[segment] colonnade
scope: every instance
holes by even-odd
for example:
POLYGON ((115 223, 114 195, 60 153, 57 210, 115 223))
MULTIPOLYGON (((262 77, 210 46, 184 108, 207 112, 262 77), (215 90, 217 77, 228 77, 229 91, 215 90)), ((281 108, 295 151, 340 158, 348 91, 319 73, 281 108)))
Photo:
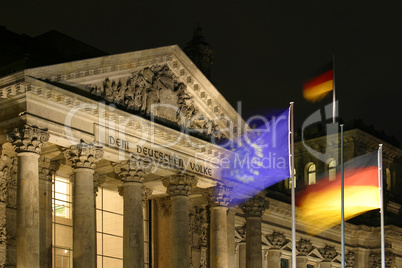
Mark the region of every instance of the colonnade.
MULTIPOLYGON (((44 159, 39 160, 42 146, 49 140, 49 134, 44 130, 29 125, 9 133, 9 140, 13 144, 18 157, 17 190, 17 262, 18 268, 31 267, 51 267, 51 225, 48 221, 51 210, 51 176, 59 166, 44 159), (46 200, 41 202, 41 193, 46 193, 46 200), (47 204, 43 208, 40 204, 47 204)), ((96 217, 94 171, 96 164, 103 156, 102 148, 82 142, 64 150, 64 155, 73 169, 74 174, 73 183, 73 268, 96 268, 96 217)), ((142 268, 144 263, 144 254, 143 213, 142 204, 144 189, 143 183, 146 173, 141 167, 140 159, 130 159, 113 164, 115 173, 121 178, 124 204, 123 225, 123 267, 135 267, 142 268)), ((209 262, 211 268, 222 268, 235 267, 234 235, 230 235, 234 230, 234 212, 227 207, 230 202, 230 189, 224 185, 219 184, 206 192, 210 206, 210 227, 209 262)), ((171 262, 173 268, 181 268, 190 267, 189 231, 189 196, 193 188, 197 186, 197 178, 185 173, 180 173, 161 179, 171 200, 172 251, 171 262)), ((263 268, 261 232, 261 218, 268 205, 264 197, 256 196, 240 206, 246 218, 246 244, 240 244, 238 249, 241 256, 240 268, 263 268)), ((268 267, 280 267, 281 252, 279 248, 273 248, 268 251, 267 260, 268 267)), ((297 267, 306 267, 306 257, 298 256, 297 267)), ((330 267, 330 263, 324 265, 330 267)))

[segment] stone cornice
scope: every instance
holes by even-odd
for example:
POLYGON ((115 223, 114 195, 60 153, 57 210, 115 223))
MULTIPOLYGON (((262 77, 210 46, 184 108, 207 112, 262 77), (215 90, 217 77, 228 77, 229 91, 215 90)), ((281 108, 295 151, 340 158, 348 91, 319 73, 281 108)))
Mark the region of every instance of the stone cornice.
POLYGON ((188 153, 194 155, 194 151, 197 151, 197 156, 205 160, 212 157, 220 157, 229 155, 230 151, 206 141, 187 135, 186 138, 178 139, 182 134, 181 132, 150 121, 136 115, 116 109, 112 111, 106 105, 76 94, 46 83, 41 81, 30 78, 31 83, 30 100, 36 100, 40 103, 46 102, 54 108, 65 112, 71 109, 78 109, 74 115, 75 117, 90 118, 91 122, 104 121, 108 121, 109 124, 114 126, 121 125, 125 126, 125 131, 136 137, 141 137, 143 132, 142 127, 146 124, 148 128, 153 130, 154 135, 153 139, 156 144, 162 144, 168 142, 172 142, 179 139, 179 140, 176 145, 182 147, 181 150, 188 151, 188 153))
MULTIPOLYGON (((378 149, 378 144, 383 144, 383 152, 384 156, 388 156, 389 158, 394 159, 402 158, 402 149, 387 143, 378 138, 359 129, 353 129, 344 132, 344 144, 353 143, 362 145, 366 147, 372 151, 378 149)), ((323 149, 327 148, 327 136, 323 136, 315 138, 306 140, 306 144, 310 146, 316 150, 323 149)), ((304 147, 302 142, 297 142, 295 145, 295 155, 302 154, 307 152, 304 147)), ((340 136, 335 134, 328 137, 330 144, 338 139, 338 144, 340 144, 340 136)))

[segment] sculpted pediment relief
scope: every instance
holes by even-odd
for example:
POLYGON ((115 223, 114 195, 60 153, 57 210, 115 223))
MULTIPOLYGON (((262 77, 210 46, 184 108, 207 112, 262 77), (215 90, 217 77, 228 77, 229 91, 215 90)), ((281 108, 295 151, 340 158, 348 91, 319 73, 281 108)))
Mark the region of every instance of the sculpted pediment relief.
POLYGON ((109 103, 112 103, 129 111, 150 117, 154 117, 158 119, 163 119, 175 123, 180 126, 196 129, 201 133, 207 135, 212 135, 218 138, 222 138, 223 134, 219 132, 218 122, 212 120, 208 120, 206 116, 202 115, 196 106, 193 96, 188 92, 186 84, 182 82, 172 71, 167 64, 157 64, 132 72, 129 77, 116 79, 106 77, 103 82, 98 84, 88 84, 87 89, 91 94, 99 97, 109 103))

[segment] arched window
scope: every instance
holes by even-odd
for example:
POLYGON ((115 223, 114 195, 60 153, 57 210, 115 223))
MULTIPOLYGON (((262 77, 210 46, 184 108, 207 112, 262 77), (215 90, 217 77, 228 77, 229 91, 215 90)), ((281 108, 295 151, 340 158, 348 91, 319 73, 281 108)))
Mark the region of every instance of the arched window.
POLYGON ((336 179, 336 160, 332 159, 334 160, 330 160, 328 164, 328 171, 329 181, 332 181, 336 179))
POLYGON ((306 171, 307 185, 311 185, 316 183, 316 165, 313 163, 309 163, 306 168, 306 171))
POLYGON ((391 173, 389 168, 386 168, 386 190, 391 191, 392 187, 392 182, 391 173))

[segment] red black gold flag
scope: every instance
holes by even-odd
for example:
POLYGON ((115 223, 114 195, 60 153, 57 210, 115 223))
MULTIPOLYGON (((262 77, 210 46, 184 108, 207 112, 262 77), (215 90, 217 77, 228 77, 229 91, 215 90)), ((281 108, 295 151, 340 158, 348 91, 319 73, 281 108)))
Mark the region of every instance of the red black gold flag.
POLYGON ((319 101, 324 98, 327 94, 333 90, 333 70, 332 68, 329 70, 327 70, 321 73, 305 83, 304 82, 303 89, 303 97, 307 100, 312 102, 316 102, 319 101))
MULTIPOLYGON (((344 176, 344 209, 345 221, 368 211, 380 208, 379 191, 378 166, 378 152, 376 152, 357 157, 345 163, 344 176)), ((341 223, 341 173, 337 172, 335 180, 329 181, 329 176, 319 180, 317 184, 309 186, 303 191, 298 193, 297 199, 299 208, 299 220, 305 224, 307 232, 314 235, 341 223)))

